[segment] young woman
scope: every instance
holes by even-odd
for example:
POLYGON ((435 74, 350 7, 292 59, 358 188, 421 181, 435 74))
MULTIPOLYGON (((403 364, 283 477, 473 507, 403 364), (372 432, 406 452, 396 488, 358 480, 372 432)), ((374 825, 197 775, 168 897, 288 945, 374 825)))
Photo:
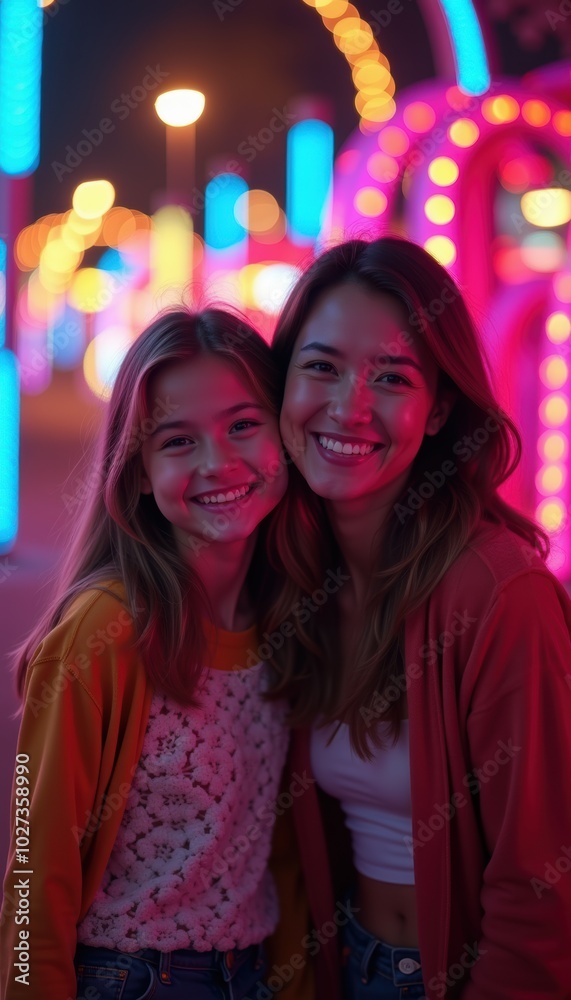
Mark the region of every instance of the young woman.
POLYGON ((132 345, 121 366, 109 405, 94 486, 68 559, 58 596, 27 642, 19 661, 18 682, 24 701, 16 760, 11 843, 2 917, 2 997, 53 1000, 160 997, 243 998, 259 987, 265 975, 261 944, 277 925, 276 891, 267 865, 287 738, 284 701, 267 702, 255 621, 263 625, 269 604, 279 596, 279 585, 266 568, 263 519, 274 515, 286 488, 287 471, 278 430, 276 373, 269 347, 248 325, 221 310, 173 311, 154 321, 132 345))
POLYGON ((464 1000, 563 1000, 571 995, 571 799, 564 791, 564 773, 571 759, 571 613, 568 595, 545 567, 546 537, 535 524, 504 502, 497 491, 519 461, 520 441, 511 420, 498 409, 474 327, 458 287, 428 253, 404 239, 385 237, 372 242, 350 241, 325 252, 296 283, 279 321, 272 349, 285 379, 280 429, 293 463, 287 531, 275 540, 293 584, 275 608, 270 629, 295 606, 297 639, 282 650, 277 695, 291 697, 299 729, 293 765, 318 780, 321 804, 313 784, 295 806, 315 927, 302 944, 318 960, 322 1000, 339 997, 341 955, 346 999, 460 997, 464 1000), (343 827, 351 834, 352 876, 344 875, 343 827))

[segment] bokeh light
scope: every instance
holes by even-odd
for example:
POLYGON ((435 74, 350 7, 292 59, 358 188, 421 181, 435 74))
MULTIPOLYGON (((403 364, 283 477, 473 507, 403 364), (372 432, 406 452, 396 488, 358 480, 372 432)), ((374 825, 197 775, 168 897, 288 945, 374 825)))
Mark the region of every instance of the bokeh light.
POLYGON ((560 464, 550 464, 540 469, 536 476, 535 482, 537 490, 544 496, 548 496, 560 491, 565 482, 565 470, 560 464))
POLYGON ((444 195, 433 195, 427 199, 424 206, 425 216, 432 222, 436 224, 446 224, 452 220, 455 214, 455 206, 453 200, 444 195))
POLYGON ((563 312, 554 312, 546 319, 546 333, 551 342, 557 344, 565 342, 571 336, 571 321, 567 314, 563 312))
POLYGON ((377 152, 370 155, 367 161, 367 171, 372 178, 382 183, 387 183, 393 180, 398 176, 399 170, 399 166, 397 161, 393 157, 381 152, 377 152))
POLYGON ((173 127, 184 127, 195 123, 203 112, 205 104, 205 95, 199 91, 183 88, 166 92, 158 96, 155 101, 155 107, 158 117, 167 125, 173 127))
POLYGON ((571 111, 559 110, 553 116, 553 127, 557 133, 565 137, 571 136, 571 111))
POLYGON ((73 193, 72 204, 76 215, 85 220, 94 220, 102 217, 112 206, 115 198, 115 191, 113 186, 108 180, 94 180, 80 183, 73 193))
POLYGON ((550 498, 541 502, 536 509, 536 517, 540 524, 549 532, 555 532, 561 529, 566 520, 566 511, 564 503, 558 498, 550 498))
POLYGON ((570 221, 571 217, 571 191, 561 188, 544 188, 525 192, 521 198, 521 211, 525 220, 538 227, 549 228, 560 226, 570 221))
POLYGON ((405 131, 397 126, 386 126, 380 133, 378 139, 378 144, 382 152, 396 156, 404 154, 409 149, 410 141, 405 131))
POLYGON ((448 130, 448 139, 455 145, 462 148, 468 148, 475 144, 479 136, 479 129, 475 122, 469 119, 461 118, 452 123, 448 130))
POLYGON ((559 389, 564 385, 568 378, 568 367, 564 358, 559 355, 550 355, 543 360, 540 366, 540 376, 541 380, 546 387, 550 389, 559 389))
POLYGON ((237 221, 251 233, 255 234, 268 232, 278 223, 280 216, 280 208, 274 196, 265 190, 253 189, 245 192, 237 198, 234 208, 234 214, 237 221))
POLYGON ((423 133, 432 128, 436 120, 436 115, 434 110, 427 102, 415 101, 407 106, 404 110, 403 115, 404 122, 408 129, 417 133, 423 133))
POLYGON ((553 286, 554 293, 558 300, 563 303, 571 303, 571 274, 567 273, 560 273, 554 277, 553 286))
POLYGON ((543 400, 540 406, 539 411, 540 417, 545 426, 556 427, 562 426, 567 420, 569 413, 569 403, 567 397, 561 393, 552 393, 543 400))
POLYGON ((546 431, 540 437, 538 441, 538 453, 543 460, 550 462, 557 462, 567 458, 568 450, 568 440, 565 434, 561 432, 546 431))
POLYGON ((487 98, 482 105, 482 115, 490 124, 505 124, 510 123, 517 119, 520 110, 518 102, 514 98, 509 95, 499 95, 501 96, 487 98))
POLYGON ((449 237, 441 235, 435 235, 428 238, 424 243, 424 248, 438 261, 444 266, 448 266, 454 263, 456 259, 457 251, 455 243, 449 237))
POLYGON ((551 118, 551 112, 548 106, 544 101, 532 99, 524 102, 521 109, 523 119, 529 124, 536 127, 540 127, 548 124, 551 118))
POLYGON ((428 168, 428 174, 432 182, 442 187, 453 185, 459 176, 459 167, 455 160, 447 156, 440 156, 431 161, 428 168))
POLYGON ((387 206, 387 199, 385 194, 376 188, 370 187, 362 187, 356 194, 354 198, 354 207, 361 215, 373 218, 383 213, 387 206))

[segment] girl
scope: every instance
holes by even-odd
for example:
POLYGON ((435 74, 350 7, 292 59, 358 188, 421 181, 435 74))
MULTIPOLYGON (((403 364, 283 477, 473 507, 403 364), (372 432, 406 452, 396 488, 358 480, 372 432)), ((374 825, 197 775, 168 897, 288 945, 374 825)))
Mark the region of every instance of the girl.
POLYGON ((102 441, 98 478, 64 570, 60 593, 22 651, 17 678, 24 702, 18 746, 11 844, 2 918, 2 997, 50 1000, 161 997, 244 998, 264 976, 261 942, 276 927, 276 893, 267 865, 279 781, 287 745, 284 701, 266 701, 254 617, 262 623, 280 588, 266 567, 263 520, 275 511, 286 489, 287 471, 278 431, 275 370, 268 345, 247 325, 221 310, 199 312, 172 311, 153 322, 132 345, 122 364, 110 400, 102 441))
POLYGON ((293 764, 318 779, 322 810, 339 804, 350 835, 354 889, 348 901, 342 895, 342 819, 320 811, 314 785, 295 805, 314 924, 306 945, 318 955, 323 1000, 339 998, 338 956, 342 942, 344 996, 351 999, 460 997, 464 1000, 561 1000, 571 997, 571 799, 562 786, 564 768, 571 759, 570 602, 563 588, 545 568, 546 537, 536 525, 501 499, 498 490, 519 461, 520 440, 511 420, 497 408, 474 327, 457 286, 428 253, 404 239, 385 237, 372 242, 350 241, 325 252, 296 283, 278 324, 273 349, 285 381, 281 422, 282 438, 293 460, 288 534, 276 542, 293 583, 276 608, 270 627, 297 601, 307 614, 298 618, 298 639, 280 651, 281 680, 273 690, 292 699, 298 732, 293 764), (324 585, 328 571, 339 583, 329 598, 324 585))

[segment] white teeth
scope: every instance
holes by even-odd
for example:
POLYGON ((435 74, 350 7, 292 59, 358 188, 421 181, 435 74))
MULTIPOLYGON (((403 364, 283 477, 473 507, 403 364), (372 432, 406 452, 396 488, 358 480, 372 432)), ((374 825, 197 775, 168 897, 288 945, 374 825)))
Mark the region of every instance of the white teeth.
POLYGON ((324 448, 339 454, 350 455, 365 455, 370 453, 373 449, 375 445, 366 443, 360 444, 353 444, 347 443, 343 444, 339 441, 320 435, 318 437, 320 445, 324 448))
POLYGON ((236 490, 227 492, 226 494, 220 493, 214 495, 199 497, 195 499, 202 504, 232 502, 243 497, 253 488, 250 486, 244 486, 236 490))

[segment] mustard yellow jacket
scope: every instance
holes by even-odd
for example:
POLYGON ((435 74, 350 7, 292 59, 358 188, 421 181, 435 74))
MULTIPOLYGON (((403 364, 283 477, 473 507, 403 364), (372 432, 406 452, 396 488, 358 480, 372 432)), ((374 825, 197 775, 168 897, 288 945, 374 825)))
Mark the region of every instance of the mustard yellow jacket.
MULTIPOLYGON (((76 927, 88 910, 105 871, 121 823, 128 794, 143 744, 153 692, 133 642, 132 620, 122 600, 121 584, 109 584, 110 593, 90 589, 77 599, 60 622, 39 646, 27 671, 22 719, 18 741, 11 809, 11 839, 0 920, 0 1000, 75 1000, 76 979, 73 961, 76 948, 76 927)), ((272 945, 271 960, 287 962, 307 918, 297 862, 289 831, 291 818, 287 813, 275 839, 274 875, 287 916, 272 945)), ((299 970, 282 996, 311 998, 313 991, 311 969, 299 970)))

